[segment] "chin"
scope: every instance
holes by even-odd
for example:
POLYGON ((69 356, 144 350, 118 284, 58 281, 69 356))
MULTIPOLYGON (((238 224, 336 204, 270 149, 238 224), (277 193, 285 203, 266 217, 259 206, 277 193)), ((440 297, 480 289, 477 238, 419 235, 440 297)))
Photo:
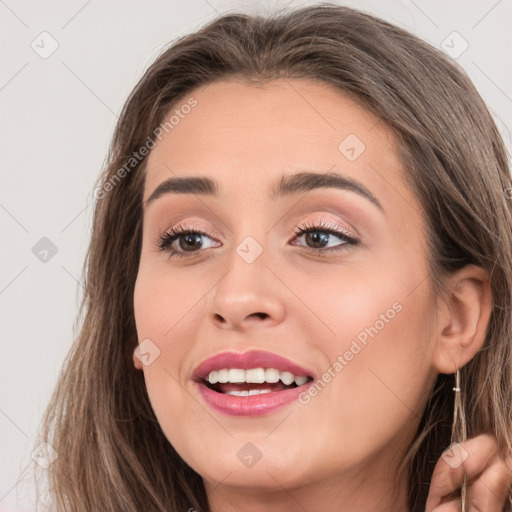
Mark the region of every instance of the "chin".
POLYGON ((270 447, 264 447, 262 442, 258 443, 259 449, 251 441, 237 440, 232 443, 233 447, 228 447, 222 455, 217 451, 197 453, 190 462, 185 458, 191 467, 206 480, 212 482, 220 482, 224 485, 239 486, 261 492, 265 490, 274 490, 282 486, 286 488, 296 487, 311 481, 311 470, 306 467, 300 457, 293 457, 289 449, 283 450, 283 445, 270 447))

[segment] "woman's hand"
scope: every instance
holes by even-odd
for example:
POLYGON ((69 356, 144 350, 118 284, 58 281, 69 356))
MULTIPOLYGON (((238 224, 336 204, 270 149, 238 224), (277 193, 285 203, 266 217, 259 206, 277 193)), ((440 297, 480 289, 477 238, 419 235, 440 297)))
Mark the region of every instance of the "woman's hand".
POLYGON ((511 488, 512 480, 512 471, 499 456, 496 442, 491 435, 484 434, 461 443, 452 450, 444 453, 437 463, 433 473, 432 480, 426 506, 426 512, 461 512, 461 499, 452 497, 461 488, 465 471, 467 475, 467 512, 497 512, 508 511, 506 501, 511 488))

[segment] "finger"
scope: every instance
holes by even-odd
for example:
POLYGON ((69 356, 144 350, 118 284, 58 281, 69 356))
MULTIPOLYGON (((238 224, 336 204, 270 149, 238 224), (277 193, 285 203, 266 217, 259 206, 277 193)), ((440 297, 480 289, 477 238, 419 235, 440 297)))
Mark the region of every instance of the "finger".
POLYGON ((462 505, 461 503, 461 499, 456 499, 442 504, 441 504, 432 510, 431 512, 460 512, 461 510, 462 505))
POLYGON ((502 510, 510 491, 510 487, 512 482, 512 476, 506 464, 502 461, 498 455, 494 455, 489 462, 487 467, 468 487, 468 501, 470 505, 470 510, 475 509, 482 512, 493 512, 502 510))
POLYGON ((493 457, 497 452, 497 448, 496 443, 493 437, 487 434, 483 434, 452 447, 454 456, 450 458, 447 453, 444 453, 435 466, 426 505, 426 512, 430 512, 443 503, 443 498, 450 495, 458 490, 462 485, 465 473, 467 476, 467 482, 471 481, 484 471, 493 457))

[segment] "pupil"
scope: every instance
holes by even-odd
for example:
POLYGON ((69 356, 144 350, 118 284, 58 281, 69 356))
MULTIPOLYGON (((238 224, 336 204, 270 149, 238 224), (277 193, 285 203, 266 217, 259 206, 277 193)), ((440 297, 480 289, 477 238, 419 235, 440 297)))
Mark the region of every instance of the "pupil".
MULTIPOLYGON (((190 235, 185 235, 184 238, 185 239, 187 244, 191 244, 184 247, 180 247, 185 250, 193 249, 196 248, 200 248, 201 244, 201 236, 203 235, 197 234, 188 234, 190 235)), ((180 245, 182 245, 181 242, 180 245)))
POLYGON ((321 242, 321 247, 323 247, 328 241, 328 236, 330 235, 321 232, 315 231, 316 232, 311 232, 306 235, 308 237, 312 240, 314 244, 319 244, 317 243, 321 242))

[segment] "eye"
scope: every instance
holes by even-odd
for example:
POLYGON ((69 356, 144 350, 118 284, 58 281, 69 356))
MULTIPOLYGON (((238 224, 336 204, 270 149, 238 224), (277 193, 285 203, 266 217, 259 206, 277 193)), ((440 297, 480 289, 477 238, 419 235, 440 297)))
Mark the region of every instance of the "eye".
MULTIPOLYGON (((330 253, 348 249, 359 244, 358 240, 354 234, 343 228, 323 221, 315 225, 305 224, 297 227, 294 232, 298 238, 304 237, 305 243, 310 243, 314 246, 305 246, 316 253, 330 253), (330 240, 333 236, 342 242, 332 248, 328 246, 330 240)), ((187 257, 199 253, 201 249, 210 248, 216 246, 212 244, 205 246, 201 238, 205 238, 215 243, 212 238, 205 233, 194 228, 181 225, 176 227, 169 229, 162 235, 158 239, 157 245, 160 250, 168 253, 170 257, 187 257)))
POLYGON ((335 252, 346 249, 358 245, 359 241, 352 233, 339 226, 323 221, 315 225, 305 224, 296 228, 295 233, 298 238, 305 237, 304 239, 307 243, 311 243, 313 247, 307 245, 305 246, 311 249, 323 249, 322 251, 314 251, 317 252, 335 252), (330 240, 328 240, 333 237, 333 236, 343 241, 341 243, 333 247, 328 247, 330 240))
POLYGON ((174 256, 181 257, 188 256, 187 253, 193 254, 198 252, 198 249, 205 248, 201 240, 202 236, 212 240, 209 236, 202 232, 192 228, 187 228, 186 226, 178 225, 177 227, 169 229, 159 239, 157 243, 158 247, 163 251, 168 252, 170 257, 174 256), (178 248, 172 247, 175 242, 178 242, 178 248))

